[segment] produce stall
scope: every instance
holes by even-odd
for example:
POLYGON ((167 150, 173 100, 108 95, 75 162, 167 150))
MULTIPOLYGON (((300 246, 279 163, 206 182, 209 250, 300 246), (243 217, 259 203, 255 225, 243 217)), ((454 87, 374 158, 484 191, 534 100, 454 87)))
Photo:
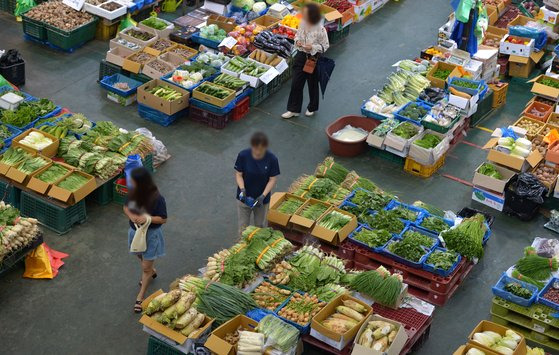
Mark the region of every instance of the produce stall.
POLYGON ((303 176, 292 183, 288 193, 276 193, 272 196, 268 217, 271 228, 247 227, 236 244, 209 256, 207 264, 199 270, 198 276, 184 275, 171 284, 168 293, 157 292, 144 300, 144 315, 140 320, 144 330, 151 335, 149 347, 165 347, 181 353, 204 347, 217 354, 227 354, 234 350, 260 352, 271 347, 283 352, 294 351, 300 347, 312 347, 335 354, 382 352, 404 354, 416 349, 427 339, 435 306, 443 306, 480 258, 491 233, 490 226, 493 218, 472 210, 460 211, 459 216, 420 202, 409 205, 379 188, 375 183, 348 170, 330 157, 317 165, 313 176, 303 176), (183 319, 193 325, 184 330, 183 319), (172 295, 174 302, 161 305, 172 295), (193 322, 196 315, 206 323, 193 322), (185 308, 181 303, 184 298, 190 302, 185 308))
MULTIPOLYGON (((91 121, 81 113, 73 113, 56 105, 47 99, 39 99, 8 86, 0 87, 0 100, 3 104, 0 114, 0 131, 2 135, 2 148, 0 158, 0 188, 3 192, 3 200, 20 209, 23 215, 35 218, 42 224, 60 234, 68 232, 74 224, 86 222, 85 199, 90 199, 100 204, 110 203, 113 199, 114 184, 130 159, 141 159, 143 166, 153 171, 153 158, 155 151, 152 142, 152 137, 139 132, 130 132, 123 130, 109 121, 91 121)), ((157 165, 166 159, 158 157, 157 165)))

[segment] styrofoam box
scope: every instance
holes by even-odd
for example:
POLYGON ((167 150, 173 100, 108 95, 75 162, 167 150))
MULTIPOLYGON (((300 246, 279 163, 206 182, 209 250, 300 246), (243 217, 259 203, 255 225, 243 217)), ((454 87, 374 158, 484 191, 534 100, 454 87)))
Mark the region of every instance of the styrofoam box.
POLYGON ((11 110, 15 110, 24 99, 24 98, 11 92, 9 92, 0 97, 0 106, 2 109, 11 110))
POLYGON ((88 12, 95 15, 105 18, 109 20, 113 20, 126 14, 128 9, 127 5, 114 0, 110 0, 98 5, 93 5, 86 2, 83 7, 84 11, 88 12), (108 11, 102 8, 102 5, 110 2, 114 2, 122 6, 113 11, 108 11))

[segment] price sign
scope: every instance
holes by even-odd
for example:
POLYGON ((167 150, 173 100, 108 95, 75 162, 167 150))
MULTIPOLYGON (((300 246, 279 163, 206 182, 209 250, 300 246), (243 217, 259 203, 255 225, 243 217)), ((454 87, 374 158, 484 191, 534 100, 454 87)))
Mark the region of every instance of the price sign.
POLYGON ((77 11, 80 11, 82 8, 85 2, 85 0, 63 0, 63 4, 64 4, 72 8, 77 11))
POLYGON ((261 75, 259 79, 264 83, 267 84, 280 74, 275 68, 271 67, 268 71, 261 75))
POLYGON ((286 60, 283 59, 279 64, 275 67, 277 71, 281 74, 282 73, 288 68, 288 64, 287 64, 286 60))
POLYGON ((219 45, 219 47, 225 47, 229 49, 232 49, 234 45, 238 42, 237 41, 235 38, 231 37, 227 37, 223 39, 219 45))

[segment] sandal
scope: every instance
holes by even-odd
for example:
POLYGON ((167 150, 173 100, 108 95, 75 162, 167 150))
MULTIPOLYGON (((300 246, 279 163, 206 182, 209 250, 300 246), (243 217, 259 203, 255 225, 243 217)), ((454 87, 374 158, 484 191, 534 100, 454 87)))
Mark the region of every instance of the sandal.
MULTIPOLYGON (((158 275, 157 275, 156 271, 152 276, 152 279, 156 279, 158 275)), ((142 286, 142 282, 140 279, 139 284, 140 288, 142 286)))
POLYGON ((138 300, 136 300, 134 307, 134 312, 137 313, 141 313, 142 311, 142 305, 141 307, 142 301, 138 300))

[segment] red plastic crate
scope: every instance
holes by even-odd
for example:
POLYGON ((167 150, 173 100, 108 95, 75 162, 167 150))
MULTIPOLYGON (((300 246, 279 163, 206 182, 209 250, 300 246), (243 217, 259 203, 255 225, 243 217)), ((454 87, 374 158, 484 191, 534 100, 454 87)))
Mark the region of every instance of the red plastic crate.
POLYGON ((191 105, 189 109, 189 116, 191 120, 207 125, 213 128, 219 129, 223 129, 231 118, 232 114, 231 112, 224 114, 217 114, 191 105))
POLYGON ((403 275, 405 282, 413 286, 419 287, 429 291, 434 291, 440 293, 446 293, 457 283, 462 272, 465 268, 466 264, 472 264, 464 259, 459 263, 455 271, 447 277, 443 277, 427 271, 402 264, 394 260, 387 256, 372 252, 356 245, 355 250, 354 261, 364 266, 368 269, 375 269, 382 265, 386 267, 390 270, 395 271, 403 275))
POLYGON ((241 119, 247 115, 249 111, 250 107, 250 97, 246 96, 248 97, 243 98, 240 102, 238 102, 232 111, 232 121, 237 121, 241 119))

